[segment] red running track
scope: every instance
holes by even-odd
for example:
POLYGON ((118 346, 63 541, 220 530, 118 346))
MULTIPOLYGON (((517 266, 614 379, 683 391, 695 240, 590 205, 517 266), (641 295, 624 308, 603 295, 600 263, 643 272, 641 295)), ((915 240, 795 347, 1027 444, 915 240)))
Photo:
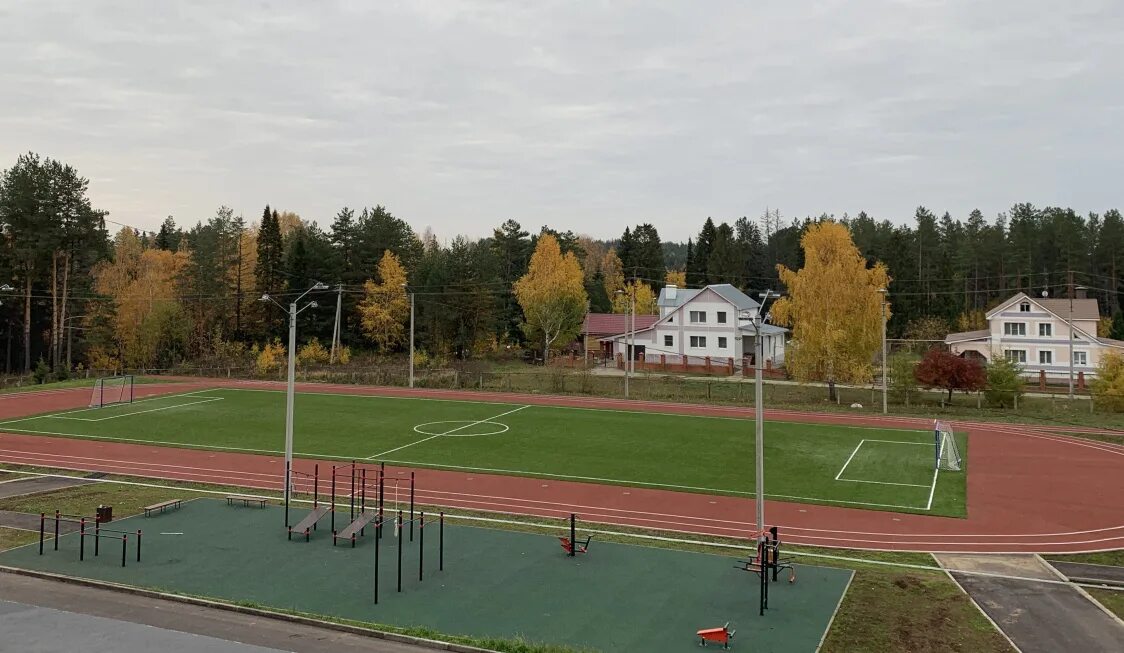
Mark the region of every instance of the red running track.
MULTIPOLYGON (((778 524, 789 542, 816 546, 892 550, 979 552, 1082 552, 1124 548, 1124 446, 1057 435, 1045 427, 957 422, 955 428, 969 432, 971 459, 968 483, 969 517, 960 519, 767 500, 765 513, 770 524, 778 524)), ((417 474, 418 501, 424 504, 559 518, 576 511, 586 521, 708 535, 747 537, 753 528, 754 503, 752 499, 663 490, 442 470, 393 468, 387 475, 417 474)), ((284 460, 274 456, 11 434, 1 434, 0 462, 188 481, 231 484, 266 490, 280 490, 284 460)), ((422 397, 751 417, 752 409, 589 398, 311 384, 301 384, 300 391, 422 397)), ((0 396, 0 420, 86 405, 88 388, 0 396)), ((931 426, 926 419, 767 411, 768 419, 884 426, 931 426)), ((186 380, 178 383, 137 387, 138 397, 222 386, 283 388, 275 383, 186 380)), ((296 470, 311 472, 314 460, 297 460, 296 470)), ((337 461, 318 461, 323 471, 337 461)))

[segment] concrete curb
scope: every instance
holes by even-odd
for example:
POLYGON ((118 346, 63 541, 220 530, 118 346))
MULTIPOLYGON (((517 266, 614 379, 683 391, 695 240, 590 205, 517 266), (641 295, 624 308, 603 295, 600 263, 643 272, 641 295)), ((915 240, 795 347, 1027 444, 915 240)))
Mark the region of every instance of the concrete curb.
POLYGON ((0 565, 0 572, 19 575, 153 598, 250 615, 308 626, 333 630, 361 636, 377 638, 431 649, 456 653, 497 653, 493 650, 459 644, 350 625, 234 604, 220 601, 173 594, 131 586, 0 565))

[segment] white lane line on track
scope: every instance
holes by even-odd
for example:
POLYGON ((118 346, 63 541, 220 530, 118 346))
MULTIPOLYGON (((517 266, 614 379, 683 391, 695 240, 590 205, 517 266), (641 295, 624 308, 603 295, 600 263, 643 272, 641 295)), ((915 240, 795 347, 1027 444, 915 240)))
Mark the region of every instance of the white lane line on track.
MULTIPOLYGON (((544 504, 548 506, 566 506, 566 512, 596 510, 628 514, 613 516, 619 519, 628 519, 630 514, 636 514, 698 522, 715 522, 736 525, 729 530, 741 530, 753 526, 748 522, 666 513, 662 513, 576 504, 498 496, 433 490, 419 490, 417 495, 425 497, 432 496, 442 501, 455 501, 461 498, 494 500, 493 503, 514 506, 521 504, 544 504)), ((851 536, 859 535, 888 538, 911 537, 938 538, 1046 538, 1124 530, 1124 525, 1103 528, 1064 532, 1016 534, 947 534, 896 533, 819 529, 781 525, 788 531, 797 531, 815 533, 829 533, 851 536)), ((217 472, 214 474, 198 474, 180 471, 180 475, 212 479, 229 479, 233 476, 252 476, 273 478, 276 474, 192 467, 130 461, 116 461, 100 459, 104 462, 118 462, 123 464, 105 466, 136 472, 135 467, 144 466, 186 469, 217 472)), ((57 454, 29 454, 35 458, 47 458, 47 461, 33 461, 33 464, 49 464, 52 457, 82 458, 57 454)), ((550 509, 538 505, 521 507, 532 510, 550 509)), ((25 461, 8 461, 17 464, 29 464, 25 461)), ((856 538, 848 537, 834 539, 847 540, 856 538)), ((327 481, 322 481, 321 486, 327 485, 327 481)), ((1118 538, 1101 538, 1105 540, 1118 538)))
MULTIPOLYGON (((934 546, 958 546, 997 547, 1010 546, 1019 547, 1044 546, 1048 543, 996 543, 984 542, 962 543, 932 542, 927 544, 934 546)), ((812 545, 833 548, 848 548, 848 543, 856 541, 856 538, 827 538, 811 536, 799 536, 800 539, 818 540, 812 545), (841 544, 823 544, 824 540, 841 542, 841 544)), ((104 482, 138 486, 157 487, 166 487, 168 486, 110 479, 99 479, 100 482, 104 482)), ((1096 540, 1086 540, 1078 543, 1124 542, 1124 536, 1117 538, 1104 538, 1096 540)), ((67 475, 26 472, 31 475, 67 478, 80 478, 67 475)), ((873 542, 884 546, 893 545, 905 547, 905 543, 875 540, 873 542)), ((204 494, 227 494, 223 491, 208 490, 192 490, 204 494)), ((673 532, 687 534, 698 534, 697 530, 691 531, 669 528, 673 532)), ((504 521, 486 518, 465 517, 466 519, 482 521, 504 521)), ((655 536, 636 535, 642 539, 668 539, 655 536)), ((1048 545, 1072 546, 1074 542, 1062 542, 1048 545)), ((1096 550, 1111 550, 1119 548, 1119 544, 1102 548, 1096 550)), ((623 522, 607 522, 611 525, 629 525, 623 522)), ((310 500, 294 499, 295 502, 310 503, 310 500)), ((712 543, 702 543, 708 546, 728 546, 712 543)), ((902 549, 877 549, 872 547, 871 550, 880 550, 893 551, 902 549)), ((536 513, 522 513, 528 516, 542 516, 536 513)), ((978 550, 965 549, 965 553, 978 552, 978 550)), ((799 543, 797 539, 790 537, 790 542, 799 543)), ((618 516, 607 516, 613 519, 623 519, 618 516)), ((988 551, 994 553, 1001 553, 1005 551, 988 551)), ((185 480, 172 478, 166 480, 185 480)), ((1024 552, 1011 550, 1012 553, 1024 552)), ((540 526, 553 527, 548 525, 535 525, 540 526)), ((273 499, 278 497, 262 497, 273 499)), ((1064 549, 1058 553, 1066 553, 1064 549)), ((782 525, 782 529, 788 528, 782 525)))

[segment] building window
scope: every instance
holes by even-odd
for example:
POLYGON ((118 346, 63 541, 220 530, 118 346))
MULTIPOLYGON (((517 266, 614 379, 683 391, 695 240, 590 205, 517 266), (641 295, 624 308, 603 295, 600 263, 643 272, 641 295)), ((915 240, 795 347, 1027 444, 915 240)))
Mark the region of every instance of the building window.
POLYGON ((1052 364, 1052 351, 1039 351, 1039 363, 1043 365, 1048 365, 1052 364))
POLYGON ((672 347, 673 345, 673 336, 671 335, 665 335, 664 338, 664 345, 668 347, 672 347))
POLYGON ((1039 323, 1039 337, 1048 337, 1052 336, 1052 324, 1048 323, 1039 323))
POLYGON ((674 316, 672 316, 668 318, 668 324, 673 324, 674 322, 674 316))
POLYGON ((720 349, 727 349, 727 337, 717 337, 717 347, 720 349))
POLYGON ((690 336, 690 348, 706 348, 706 336, 690 336))
POLYGON ((725 311, 720 311, 716 313, 716 319, 717 323, 721 324, 725 324, 727 320, 727 315, 725 311))
POLYGON ((1087 365, 1087 353, 1083 351, 1074 351, 1074 361, 1075 365, 1087 365))
POLYGON ((1019 363, 1026 363, 1026 350, 1005 350, 1004 355, 1007 360, 1019 363))
POLYGON ((690 323, 706 323, 706 315, 705 311, 689 311, 689 317, 690 323))
POLYGON ((1022 302, 1019 306, 1019 312, 1030 312, 1031 308, 1029 302, 1022 302))
POLYGON ((1019 322, 1012 322, 1010 323, 1004 323, 1004 335, 1011 336, 1026 336, 1026 324, 1019 322))

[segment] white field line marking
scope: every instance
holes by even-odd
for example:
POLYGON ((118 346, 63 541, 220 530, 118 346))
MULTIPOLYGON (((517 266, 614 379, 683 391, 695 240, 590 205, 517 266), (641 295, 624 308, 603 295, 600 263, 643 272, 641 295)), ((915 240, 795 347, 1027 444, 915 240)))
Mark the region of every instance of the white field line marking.
POLYGON ((530 407, 530 405, 524 405, 512 410, 484 419, 473 421, 447 431, 430 436, 414 442, 410 443, 366 457, 366 460, 376 459, 382 456, 426 442, 436 438, 450 435, 457 432, 479 424, 486 423, 514 413, 530 407))
MULTIPOLYGON (((134 443, 156 446, 169 446, 203 450, 211 450, 245 452, 279 455, 283 454, 283 450, 275 450, 213 445, 200 445, 180 442, 120 437, 104 435, 90 435, 18 428, 10 429, 4 428, 0 423, 0 432, 9 432, 15 434, 27 434, 44 435, 60 437, 134 443)), ((346 456, 317 453, 294 452, 294 455, 304 458, 313 458, 339 460, 353 460, 355 456, 346 456)), ((35 452, 18 451, 22 454, 34 454, 35 452)))
MULTIPOLYGON (((0 427, 11 424, 50 417, 57 417, 95 410, 104 410, 87 408, 48 414, 41 414, 0 422, 0 427)), ((133 404, 141 403, 158 399, 162 399, 191 396, 214 389, 205 389, 185 393, 153 396, 131 402, 133 404)))
MULTIPOLYGON (((648 416, 673 417, 741 421, 753 420, 752 410, 747 417, 667 412, 650 412, 620 408, 613 408, 557 405, 536 403, 531 405, 542 408, 641 415, 648 416)), ((493 401, 431 397, 367 394, 313 390, 306 389, 297 394, 390 400, 426 401, 433 402, 480 404, 511 404, 511 401, 493 401)), ((931 429, 885 427, 817 422, 767 420, 786 424, 912 433, 931 433, 931 429)), ((746 410, 738 407, 716 406, 701 404, 684 404, 657 402, 646 402, 645 405, 655 407, 692 409, 701 407, 710 410, 718 410, 730 412, 746 410)), ((220 386, 221 389, 243 392, 283 393, 282 389, 253 388, 220 386)), ((863 419, 860 417, 827 413, 801 413, 796 410, 795 415, 838 417, 842 419, 863 419)), ((534 396, 521 393, 496 396, 513 399, 530 398, 534 396)), ((350 386, 326 384, 321 390, 336 388, 348 389, 350 386)), ((580 398, 561 396, 567 400, 575 400, 580 398)))
POLYGON ((870 439, 866 439, 863 441, 870 442, 874 442, 896 444, 914 445, 929 446, 931 442, 922 442, 904 441, 892 440, 870 439))
POLYGON ((223 397, 208 397, 201 400, 157 408, 131 412, 99 418, 92 418, 70 417, 63 415, 48 415, 43 417, 48 418, 90 422, 98 422, 130 416, 179 408, 216 401, 223 400, 223 397))
MULTIPOLYGON (((189 392, 164 395, 157 395, 135 400, 128 404, 131 405, 163 399, 174 398, 197 395, 208 390, 198 390, 189 392)), ((51 414, 50 416, 55 416, 76 414, 88 412, 97 412, 104 411, 107 407, 95 407, 93 408, 87 408, 70 410, 51 414)))
POLYGON ((838 481, 845 470, 866 440, 862 439, 856 446, 850 455, 847 459, 842 467, 836 475, 834 479, 838 481))
POLYGON ((927 503, 925 510, 927 511, 931 509, 938 477, 939 467, 935 467, 933 474, 930 490, 927 503))
POLYGON ((871 440, 863 439, 855 448, 833 480, 839 481, 861 483, 896 486, 911 487, 928 488, 930 484, 919 484, 879 481, 841 478, 842 474, 865 442, 875 442, 899 444, 928 444, 924 443, 884 440, 871 440))

